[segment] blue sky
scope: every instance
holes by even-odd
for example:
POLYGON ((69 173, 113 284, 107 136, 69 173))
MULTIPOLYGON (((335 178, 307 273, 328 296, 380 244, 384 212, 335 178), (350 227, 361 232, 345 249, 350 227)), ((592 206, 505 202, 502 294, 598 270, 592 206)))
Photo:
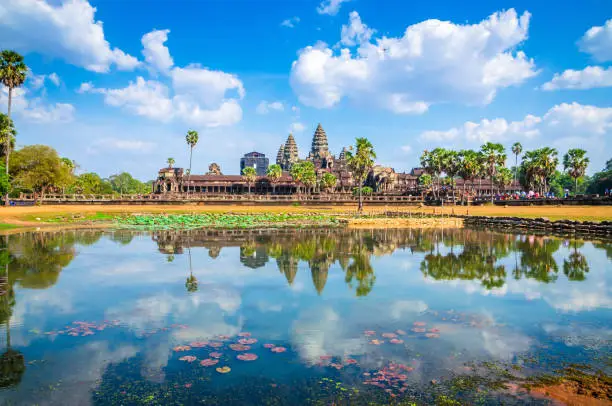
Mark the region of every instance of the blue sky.
MULTIPOLYGON (((606 0, 568 1, 470 1, 468 6, 455 1, 293 0, 130 1, 42 0, 4 0, 0 6, 0 35, 2 46, 23 53, 32 73, 16 97, 14 107, 19 146, 38 143, 48 144, 79 163, 81 171, 95 171, 104 176, 126 170, 144 180, 152 178, 170 155, 182 166, 188 165, 188 150, 183 138, 189 128, 200 132, 200 142, 194 151, 193 173, 203 173, 211 162, 219 162, 224 173, 238 173, 240 156, 255 149, 273 159, 290 131, 296 137, 302 158, 307 154, 314 129, 320 121, 328 134, 333 154, 362 135, 373 140, 380 163, 402 171, 417 165, 420 152, 431 147, 477 148, 488 139, 508 146, 519 140, 527 149, 552 145, 562 154, 570 147, 586 148, 592 163, 589 173, 600 169, 612 155, 612 3, 606 0)), ((6 110, 6 88, 0 95, 1 109, 6 110)))

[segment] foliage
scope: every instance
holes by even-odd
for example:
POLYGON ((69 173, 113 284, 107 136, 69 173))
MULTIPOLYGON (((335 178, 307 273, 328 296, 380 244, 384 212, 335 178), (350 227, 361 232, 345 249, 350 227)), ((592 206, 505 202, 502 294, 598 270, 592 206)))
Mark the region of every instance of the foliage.
MULTIPOLYGON (((482 159, 485 165, 487 175, 488 175, 492 185, 494 182, 494 178, 498 171, 498 169, 503 167, 505 163, 506 157, 505 150, 502 144, 488 142, 481 146, 481 153, 482 159)), ((491 194, 491 199, 493 202, 493 194, 491 194)))
POLYGON ((146 194, 151 192, 151 187, 148 183, 140 182, 139 180, 135 179, 127 172, 122 173, 113 175, 109 177, 108 181, 109 181, 113 191, 122 194, 146 194))
POLYGON ((418 179, 418 181, 419 185, 424 186, 422 187, 429 188, 432 184, 433 180, 431 175, 427 173, 423 173, 418 179))
POLYGON ((588 185, 587 190, 588 193, 594 193, 598 194, 603 195, 606 189, 612 190, 612 159, 607 161, 606 166, 603 170, 594 174, 591 179, 588 185))
POLYGON ((4 165, 0 164, 0 195, 4 195, 9 192, 10 185, 8 176, 6 173, 4 165))
POLYGON ((362 195, 369 196, 373 194, 373 188, 369 186, 364 186, 360 188, 358 187, 353 188, 353 194, 354 196, 358 196, 361 190, 362 195))
POLYGON ((588 157, 586 157, 586 151, 582 149, 571 149, 563 156, 563 162, 564 170, 573 178, 575 182, 574 193, 578 193, 578 179, 582 177, 585 173, 589 163, 590 162, 588 157))
POLYGON ((0 54, 0 82, 5 86, 11 90, 22 85, 25 81, 27 76, 27 68, 22 55, 10 50, 3 50, 0 54))
POLYGON ((503 191, 507 186, 511 185, 513 180, 514 176, 513 172, 509 169, 505 167, 501 167, 496 170, 496 173, 493 179, 496 186, 503 191))
POLYGON ((245 167, 242 172, 242 175, 249 188, 249 194, 250 192, 251 186, 256 180, 257 176, 255 168, 251 167, 245 167))
POLYGON ((62 162, 57 153, 53 148, 42 145, 33 145, 24 147, 16 151, 10 158, 10 173, 13 180, 13 186, 17 189, 42 193, 54 188, 62 188, 72 183, 73 176, 69 168, 62 162))
POLYGON ((524 178, 523 186, 527 189, 538 190, 542 193, 546 193, 552 176, 555 174, 558 163, 557 150, 553 148, 546 147, 534 150, 525 152, 521 167, 524 178))
POLYGON ((325 172, 321 178, 320 184, 323 189, 327 190, 331 190, 336 187, 337 181, 337 177, 333 174, 329 172, 325 172))
POLYGON ((282 169, 280 165, 276 164, 273 164, 268 167, 266 175, 270 182, 274 184, 275 183, 277 183, 280 179, 282 175, 282 169))
POLYGON ((301 161, 296 163, 291 167, 290 174, 293 180, 298 184, 302 184, 309 189, 315 186, 317 178, 315 168, 313 163, 309 161, 301 161))
POLYGON ((85 194, 111 194, 113 191, 113 187, 110 182, 106 180, 101 178, 98 174, 94 173, 86 173, 79 175, 73 185, 72 190, 73 192, 85 194))
POLYGON ((8 115, 0 112, 0 140, 2 151, 0 156, 4 157, 6 154, 6 138, 8 133, 10 136, 10 150, 13 150, 15 146, 15 139, 17 132, 14 126, 14 123, 12 119, 9 119, 8 115))
POLYGON ((166 162, 167 162, 169 168, 172 168, 175 163, 175 159, 171 157, 169 157, 166 162))
POLYGON ((374 165, 374 159, 377 157, 372 144, 367 138, 356 138, 355 153, 351 151, 346 151, 346 158, 347 164, 355 179, 360 192, 359 195, 359 199, 358 210, 362 212, 363 208, 362 193, 361 193, 363 184, 368 174, 374 165))

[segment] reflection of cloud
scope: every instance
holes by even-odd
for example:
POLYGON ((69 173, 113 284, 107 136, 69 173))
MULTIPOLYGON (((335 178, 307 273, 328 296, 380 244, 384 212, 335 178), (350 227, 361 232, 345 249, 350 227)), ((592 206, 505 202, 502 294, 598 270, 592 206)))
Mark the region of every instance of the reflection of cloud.
POLYGON ((328 307, 322 308, 311 309, 301 314, 299 318, 293 324, 291 335, 291 339, 299 354, 304 361, 308 363, 314 363, 318 361, 322 355, 344 356, 345 355, 359 355, 365 353, 365 340, 363 337, 357 338, 351 338, 347 337, 347 332, 341 322, 338 314, 332 309, 328 307))
POLYGON ((481 334, 483 341, 483 348, 492 356, 497 359, 510 360, 515 354, 526 351, 530 348, 531 341, 529 338, 519 333, 506 331, 501 332, 493 330, 483 330, 481 334))
POLYGON ((145 347, 142 351, 144 353, 144 357, 141 369, 141 375, 151 382, 162 383, 165 378, 165 374, 164 370, 172 353, 170 344, 167 336, 159 336, 163 338, 157 341, 147 341, 145 347))
POLYGON ((390 313, 392 318, 396 320, 402 319, 406 313, 410 314, 419 313, 425 312, 428 308, 426 303, 422 301, 418 301, 398 300, 390 305, 390 313))
POLYGON ((543 330, 554 339, 561 341, 566 345, 570 347, 578 346, 596 350, 606 346, 612 346, 612 329, 603 327, 604 328, 586 326, 573 324, 568 326, 564 326, 552 323, 547 323, 542 326, 543 330))
POLYGON ((39 364, 37 368, 28 368, 29 379, 25 380, 13 391, 4 393, 7 403, 49 405, 88 405, 92 403, 92 397, 91 392, 98 384, 109 365, 119 363, 136 355, 137 349, 129 344, 113 348, 105 341, 95 341, 78 347, 72 347, 68 350, 54 353, 47 358, 47 363, 39 364), (50 388, 48 392, 41 393, 41 388, 50 388), (58 382, 61 382, 60 390, 55 390, 58 382))

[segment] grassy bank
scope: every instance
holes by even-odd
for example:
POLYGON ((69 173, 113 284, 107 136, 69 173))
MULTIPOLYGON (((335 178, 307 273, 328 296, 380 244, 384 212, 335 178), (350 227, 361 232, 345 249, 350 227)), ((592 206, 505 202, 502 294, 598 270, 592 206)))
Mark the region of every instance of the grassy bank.
MULTIPOLYGON (((187 220, 186 226, 215 227, 226 225, 233 227, 248 227, 259 221, 276 226, 289 224, 295 226, 326 225, 337 219, 356 225, 376 227, 403 226, 430 224, 441 221, 423 218, 433 215, 444 215, 511 216, 531 218, 546 217, 553 221, 562 219, 595 221, 612 220, 612 206, 545 206, 523 207, 486 206, 462 207, 411 207, 407 206, 365 207, 365 218, 358 218, 354 207, 331 206, 325 207, 289 206, 236 206, 232 205, 218 206, 152 206, 130 205, 104 206, 83 205, 59 206, 0 207, 0 229, 8 229, 12 227, 94 226, 95 227, 123 225, 146 227, 145 215, 179 215, 202 216, 187 220), (406 218, 389 220, 381 216, 386 211, 405 213, 406 218), (235 214, 245 215, 238 219, 223 218, 235 214)), ((161 218, 156 220, 158 226, 172 227, 175 225, 163 223, 165 219, 161 218)))

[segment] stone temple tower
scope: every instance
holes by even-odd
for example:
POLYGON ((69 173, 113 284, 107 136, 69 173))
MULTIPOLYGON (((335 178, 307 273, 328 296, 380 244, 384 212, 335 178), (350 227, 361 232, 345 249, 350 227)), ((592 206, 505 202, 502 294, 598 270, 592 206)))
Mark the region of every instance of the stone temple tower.
POLYGON ((308 158, 313 160, 316 159, 327 160, 331 159, 331 155, 329 151, 327 135, 321 125, 322 124, 318 124, 313 137, 311 149, 310 153, 308 158))
POLYGON ((278 151, 276 159, 276 164, 281 166, 281 168, 283 164, 285 145, 283 144, 282 143, 278 151))
POLYGON ((295 140, 292 134, 289 135, 284 145, 283 158, 283 164, 281 165, 282 169, 287 171, 290 170, 293 164, 297 163, 299 159, 298 152, 298 148, 295 140))

